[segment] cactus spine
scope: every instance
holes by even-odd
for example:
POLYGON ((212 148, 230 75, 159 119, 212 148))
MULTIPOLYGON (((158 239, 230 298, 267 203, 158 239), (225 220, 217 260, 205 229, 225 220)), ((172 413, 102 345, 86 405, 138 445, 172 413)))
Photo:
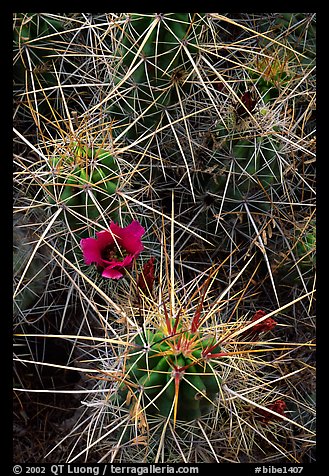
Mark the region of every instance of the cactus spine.
POLYGON ((13 37, 15 51, 14 66, 13 70, 15 79, 20 82, 25 82, 25 71, 31 71, 41 79, 44 84, 57 84, 56 77, 52 71, 52 62, 55 59, 50 56, 57 54, 48 44, 54 42, 54 34, 63 32, 64 28, 63 23, 55 18, 45 16, 48 14, 28 13, 26 14, 16 14, 13 33, 13 37))
POLYGON ((81 220, 78 216, 92 220, 96 220, 101 214, 100 210, 106 210, 113 220, 118 220, 118 215, 115 204, 115 195, 118 184, 118 166, 116 160, 110 153, 103 149, 95 149, 74 143, 68 156, 56 156, 51 160, 53 181, 48 184, 48 200, 50 204, 56 204, 60 203, 65 206, 69 212, 67 215, 70 226, 74 228, 81 225, 81 220))
POLYGON ((224 211, 231 211, 241 208, 241 204, 245 202, 256 210, 268 211, 271 206, 271 188, 279 185, 280 181, 279 146, 274 137, 258 137, 252 140, 246 139, 227 139, 224 137, 220 154, 216 153, 212 162, 217 164, 216 170, 212 173, 209 179, 209 174, 205 174, 201 183, 204 183, 205 191, 213 196, 224 197, 225 190, 224 211))
POLYGON ((186 92, 189 87, 185 80, 190 72, 190 68, 185 65, 189 62, 189 56, 196 57, 196 39, 201 31, 200 19, 196 20, 196 14, 180 13, 166 14, 141 14, 133 13, 127 19, 127 24, 123 31, 120 29, 118 35, 120 62, 113 81, 117 86, 129 73, 129 78, 123 83, 119 100, 110 107, 110 114, 118 121, 122 115, 125 124, 128 116, 131 124, 136 121, 133 127, 127 129, 126 137, 135 138, 140 134, 150 129, 154 130, 156 125, 165 117, 165 109, 177 103, 178 97, 176 88, 180 88, 181 92, 186 92))
POLYGON ((192 332, 172 328, 171 332, 158 330, 154 331, 148 330, 143 334, 137 334, 133 340, 134 348, 127 356, 126 373, 126 378, 119 388, 120 402, 127 401, 128 392, 134 392, 134 398, 128 401, 135 401, 140 393, 144 396, 144 402, 147 407, 147 414, 158 414, 165 417, 170 416, 176 420, 193 420, 202 416, 210 411, 216 395, 219 391, 221 380, 215 368, 219 365, 209 366, 208 357, 220 353, 220 347, 214 341, 213 337, 203 336, 201 331, 192 332), (147 405, 151 398, 152 403, 147 405))
POLYGON ((23 225, 17 225, 25 222, 25 217, 21 216, 14 219, 13 236, 13 272, 14 284, 17 285, 20 283, 20 287, 15 291, 14 306, 14 316, 27 312, 31 309, 42 296, 47 286, 47 281, 49 270, 46 268, 50 258, 45 247, 40 248, 29 264, 29 262, 34 250, 35 244, 31 243, 34 237, 29 227, 27 222, 23 225), (23 272, 25 278, 21 281, 23 272))

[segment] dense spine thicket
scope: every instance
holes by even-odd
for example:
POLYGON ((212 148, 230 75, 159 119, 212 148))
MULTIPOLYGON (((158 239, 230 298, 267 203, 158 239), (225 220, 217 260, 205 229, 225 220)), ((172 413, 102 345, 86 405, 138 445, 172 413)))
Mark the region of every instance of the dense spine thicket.
MULTIPOLYGON (((65 408, 77 389, 81 392, 70 415, 49 410, 58 428, 65 428, 65 435, 57 433, 51 449, 40 444, 39 460, 62 462, 285 462, 314 462, 315 412, 314 364, 316 247, 315 182, 315 13, 111 13, 85 14, 15 13, 13 29, 14 78, 14 289, 15 385, 18 404, 38 415, 42 397, 32 392, 34 400, 22 400, 30 388, 56 391, 48 409, 65 408), (64 350, 51 352, 59 342, 64 350)), ((29 446, 22 437, 19 441, 20 454, 30 461, 29 446)), ((36 418, 35 435, 41 439, 47 433, 36 418)))

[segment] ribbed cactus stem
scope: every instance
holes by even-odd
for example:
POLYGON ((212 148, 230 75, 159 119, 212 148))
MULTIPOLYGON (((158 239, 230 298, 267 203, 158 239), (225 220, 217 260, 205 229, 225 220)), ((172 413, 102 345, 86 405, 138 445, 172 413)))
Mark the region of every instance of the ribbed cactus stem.
MULTIPOLYGON (((48 185, 48 201, 52 204, 63 204, 70 212, 70 209, 91 220, 97 219, 100 215, 99 207, 94 203, 99 203, 103 210, 109 207, 113 206, 115 195, 118 184, 118 167, 115 159, 110 152, 103 149, 93 149, 87 146, 83 146, 73 143, 71 147, 68 155, 56 156, 50 161, 52 167, 53 179, 48 185), (92 200, 91 193, 94 198, 92 200)), ((79 222, 73 214, 67 214, 70 226, 75 227, 79 226, 79 222)), ((117 220, 117 214, 115 210, 110 210, 112 219, 117 220)))
POLYGON ((219 390, 221 379, 215 369, 219 366, 219 361, 210 366, 209 361, 214 355, 219 354, 221 349, 213 337, 204 336, 200 329, 196 332, 186 331, 180 326, 174 335, 170 324, 171 333, 160 330, 154 331, 148 330, 144 334, 137 334, 133 341, 135 348, 127 355, 126 374, 124 379, 119 388, 119 396, 122 402, 126 402, 128 393, 134 391, 136 398, 141 391, 144 402, 147 406, 146 413, 163 416, 181 420, 193 420, 210 411, 215 397, 219 390), (149 404, 151 398, 153 404, 149 404))
POLYGON ((218 160, 220 164, 220 175, 213 174, 209 179, 205 176, 205 192, 213 194, 211 196, 219 195, 220 201, 225 189, 225 202, 224 206, 227 212, 245 201, 251 206, 266 211, 270 209, 270 195, 268 192, 273 186, 277 186, 281 183, 280 162, 280 146, 274 137, 260 137, 255 140, 239 139, 229 139, 224 127, 220 126, 218 132, 223 141, 222 145, 225 156, 222 155, 218 160))
POLYGON ((56 51, 51 49, 51 45, 56 41, 56 36, 51 36, 55 33, 59 34, 64 31, 64 26, 62 22, 46 14, 32 13, 17 13, 15 16, 15 21, 13 33, 14 48, 17 48, 18 52, 15 56, 14 69, 13 67, 14 78, 21 82, 25 82, 26 72, 33 73, 40 80, 47 84, 57 84, 57 77, 51 70, 52 62, 56 61, 56 51))
POLYGON ((127 136, 133 138, 137 134, 155 126, 160 121, 165 109, 178 102, 177 87, 186 89, 189 85, 184 80, 187 72, 186 68, 191 69, 189 56, 194 57, 197 53, 196 45, 201 32, 201 14, 197 14, 179 13, 163 13, 159 14, 131 13, 124 29, 118 29, 118 53, 119 65, 113 79, 115 84, 119 84, 129 71, 128 78, 121 86, 121 99, 110 107, 109 111, 112 117, 118 120, 122 118, 124 122, 138 119, 133 128, 127 128, 127 136), (185 49, 189 50, 189 55, 186 55, 185 49))

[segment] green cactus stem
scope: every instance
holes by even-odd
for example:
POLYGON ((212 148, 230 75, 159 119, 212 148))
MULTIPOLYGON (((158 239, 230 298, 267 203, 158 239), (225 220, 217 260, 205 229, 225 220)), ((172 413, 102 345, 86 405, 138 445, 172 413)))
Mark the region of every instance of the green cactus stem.
POLYGON ((234 140, 228 140, 224 139, 223 147, 220 157, 215 156, 213 162, 218 164, 215 171, 210 175, 205 173, 201 180, 201 185, 203 182, 205 189, 205 193, 209 194, 213 197, 217 197, 220 204, 223 196, 224 202, 223 210, 227 212, 241 208, 241 204, 244 202, 248 203, 248 206, 255 210, 268 211, 271 207, 271 188, 279 185, 281 181, 281 175, 279 161, 279 155, 280 147, 274 137, 258 137, 253 140, 242 139, 234 140))
POLYGON ((314 220, 308 228, 308 229, 304 234, 300 233, 298 239, 296 249, 296 253, 298 260, 301 260, 301 266, 305 269, 313 268, 315 266, 316 262, 315 249, 316 251, 316 226, 314 220))
POLYGON ((287 53, 282 54, 281 50, 278 51, 274 50, 271 56, 268 56, 257 58, 256 63, 253 68, 250 69, 249 73, 250 77, 262 98, 263 103, 266 104, 278 98, 280 93, 289 83, 292 80, 293 74, 290 67, 291 59, 287 53))
POLYGON ((56 59, 56 52, 52 47, 56 37, 55 33, 59 34, 64 31, 63 23, 50 15, 46 14, 32 13, 16 13, 15 17, 13 34, 14 50, 15 54, 13 71, 15 79, 20 82, 25 83, 25 74, 27 70, 35 75, 46 84, 57 84, 56 76, 52 71, 52 64, 56 59), (28 55, 26 51, 28 48, 28 55))
MULTIPOLYGON (((115 195, 118 184, 118 166, 113 156, 105 150, 101 149, 93 149, 86 146, 79 146, 74 142, 70 155, 66 156, 56 156, 49 161, 52 167, 53 180, 47 185, 48 193, 47 199, 51 205, 60 204, 66 207, 66 210, 74 212, 74 211, 90 220, 96 220, 100 215, 99 209, 95 203, 99 203, 101 210, 107 210, 113 220, 117 220, 118 216, 115 203, 115 195), (94 201, 88 192, 90 190, 94 198, 94 201)), ((74 228, 80 226, 80 222, 73 212, 67 214, 70 226, 74 228)))
POLYGON ((214 400, 220 388, 221 379, 214 368, 219 365, 210 364, 209 360, 210 356, 218 356, 221 351, 220 346, 216 344, 214 338, 204 335, 200 331, 194 332, 184 331, 179 326, 175 331, 174 327, 170 332, 159 330, 155 331, 147 330, 143 333, 137 334, 133 341, 134 346, 127 356, 124 381, 120 385, 118 393, 121 404, 131 404, 137 400, 141 392, 146 409, 146 413, 180 420, 189 421, 200 417, 210 411, 214 400))
POLYGON ((316 266, 316 225, 314 220, 311 220, 307 227, 302 230, 298 230, 291 244, 291 249, 294 256, 294 260, 289 252, 283 262, 278 262, 277 267, 277 271, 282 282, 290 284, 294 284, 299 283, 302 277, 304 281, 313 280, 314 278, 314 270, 316 266))
MULTIPOLYGON (((134 126, 127 130, 126 137, 135 138, 145 131, 155 128, 164 115, 165 109, 176 104, 178 100, 176 87, 186 92, 190 85, 185 80, 191 70, 191 63, 188 56, 196 57, 197 50, 196 46, 201 30, 201 14, 175 13, 147 14, 141 13, 133 13, 128 16, 125 28, 118 30, 118 49, 119 65, 113 79, 115 85, 119 84, 131 68, 131 73, 125 83, 121 84, 117 102, 113 103, 109 111, 113 119, 121 122, 121 118, 126 126, 139 118, 134 126), (185 48, 190 52, 186 54, 185 48)), ((113 129, 121 134, 121 127, 113 129)))

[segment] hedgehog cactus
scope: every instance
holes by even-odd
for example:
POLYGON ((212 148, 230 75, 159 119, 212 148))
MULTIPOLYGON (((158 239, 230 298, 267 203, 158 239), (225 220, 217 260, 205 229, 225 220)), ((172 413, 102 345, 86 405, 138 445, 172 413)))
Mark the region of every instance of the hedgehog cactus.
POLYGON ((103 149, 94 149, 84 146, 73 144, 72 151, 69 155, 56 156, 51 160, 53 180, 48 185, 48 201, 52 204, 63 204, 71 213, 67 214, 69 224, 74 227, 79 225, 80 221, 75 214, 79 214, 90 220, 95 220, 100 216, 102 211, 105 210, 110 214, 113 220, 117 220, 118 216, 114 206, 115 198, 115 194, 118 184, 118 167, 115 159, 110 153, 103 149))
POLYGON ((216 154, 217 169, 219 173, 213 173, 210 179, 205 176, 204 180, 206 192, 212 196, 224 197, 224 210, 229 211, 240 208, 242 203, 246 203, 250 206, 257 210, 269 210, 271 205, 272 191, 271 187, 278 185, 281 177, 279 161, 279 146, 277 142, 272 136, 267 137, 258 137, 252 140, 245 139, 223 140, 221 154, 216 154))
POLYGON ((287 59, 283 60, 273 57, 275 58, 263 58, 257 61, 257 68, 259 72, 251 71, 249 76, 254 80, 258 90, 262 97, 263 102, 266 103, 277 99, 282 89, 290 83, 291 77, 288 72, 287 59))
POLYGON ((316 36, 315 15, 311 13, 306 15, 299 13, 283 13, 274 18, 274 23, 268 23, 265 20, 260 26, 262 32, 270 36, 280 30, 284 33, 280 39, 280 45, 272 45, 269 47, 268 39, 260 37, 259 40, 260 53, 249 72, 251 78, 262 97, 264 103, 272 101, 279 97, 282 92, 294 79, 300 75, 295 59, 297 52, 302 53, 299 57, 300 66, 313 67, 315 63, 315 52, 316 36), (288 49, 282 46, 288 44, 288 49))
POLYGON ((316 243, 316 226, 314 220, 313 220, 308 227, 305 234, 299 232, 298 241, 296 247, 296 253, 298 260, 301 260, 301 264, 302 268, 306 270, 310 269, 314 267, 316 263, 315 255, 316 243))
POLYGON ((316 228, 315 221, 311 220, 304 229, 298 229, 292 241, 292 246, 290 255, 289 253, 283 262, 278 263, 278 270, 283 282, 293 284, 299 283, 302 277, 303 281, 310 279, 314 280, 314 272, 316 265, 316 228), (295 257, 291 258, 291 252, 295 257))
POLYGON ((26 71, 32 72, 48 84, 57 84, 57 79, 53 72, 49 72, 52 68, 52 63, 56 58, 56 51, 49 46, 54 42, 54 35, 59 34, 64 31, 64 26, 62 22, 51 15, 35 13, 29 13, 23 14, 19 13, 15 15, 15 21, 13 33, 14 47, 19 51, 15 51, 14 66, 14 78, 21 82, 25 82, 25 75, 26 71))
MULTIPOLYGON (((121 88, 119 101, 111 106, 111 114, 116 118, 123 117, 124 123, 129 117, 133 123, 136 119, 135 132, 138 134, 151 128, 158 124, 166 108, 178 102, 177 87, 183 92, 187 90, 188 84, 185 80, 190 73, 191 67, 191 58, 196 57, 196 44, 201 31, 201 24, 202 14, 174 13, 163 13, 155 14, 133 13, 127 19, 126 28, 118 30, 118 52, 120 56, 119 66, 114 76, 114 83, 121 88)), ((127 137, 135 137, 134 131, 130 127, 127 131, 127 137)))
POLYGON ((144 405, 147 414, 159 415, 180 420, 190 421, 210 412, 214 400, 220 388, 221 380, 217 372, 218 363, 213 364, 213 360, 226 354, 220 352, 220 347, 213 336, 208 336, 199 329, 195 318, 191 328, 186 330, 179 324, 170 325, 168 320, 164 330, 147 330, 136 335, 132 343, 132 349, 127 356, 126 367, 126 376, 119 388, 119 400, 133 406, 142 394, 144 405))
MULTIPOLYGON (((280 30, 284 32, 280 41, 281 44, 286 44, 296 52, 300 52, 304 55, 300 57, 301 64, 305 66, 309 66, 315 63, 316 49, 316 13, 282 13, 274 17, 270 24, 265 21, 260 25, 261 31, 270 36, 280 30)), ((261 38, 259 43, 266 47, 266 42, 261 38)))

